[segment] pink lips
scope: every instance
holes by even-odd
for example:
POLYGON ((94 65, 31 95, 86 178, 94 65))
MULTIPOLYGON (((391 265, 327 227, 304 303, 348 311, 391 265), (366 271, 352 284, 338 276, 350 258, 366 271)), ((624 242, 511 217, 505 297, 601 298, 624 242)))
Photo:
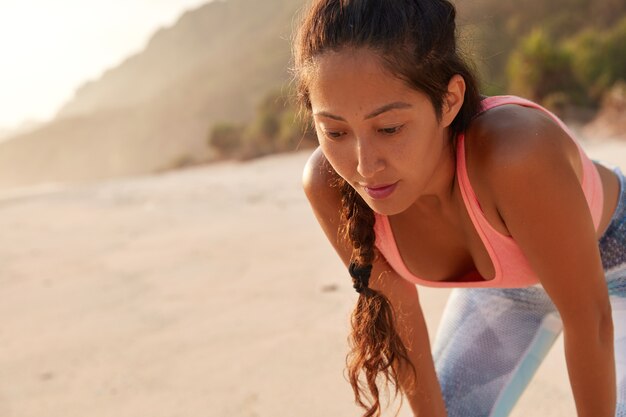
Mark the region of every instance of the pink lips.
POLYGON ((365 190, 369 196, 375 199, 383 199, 387 197, 392 194, 395 189, 397 185, 397 182, 392 184, 374 187, 364 186, 365 190))

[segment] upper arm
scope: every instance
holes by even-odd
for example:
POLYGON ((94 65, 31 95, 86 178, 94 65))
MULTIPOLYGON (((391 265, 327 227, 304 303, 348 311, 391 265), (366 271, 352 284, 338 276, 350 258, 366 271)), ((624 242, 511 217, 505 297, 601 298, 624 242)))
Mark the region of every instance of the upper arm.
POLYGON ((563 144, 572 145, 571 139, 557 125, 540 122, 507 130, 506 140, 501 139, 493 140, 505 144, 493 146, 491 162, 486 164, 483 173, 489 184, 495 204, 509 231, 536 272, 544 288, 555 304, 565 323, 597 318, 609 307, 608 294, 592 217, 571 156, 563 144))
POLYGON ((345 264, 348 265, 351 253, 351 249, 339 235, 339 230, 341 218, 341 198, 340 191, 337 187, 333 186, 335 175, 330 165, 327 161, 320 148, 318 147, 309 158, 304 168, 302 179, 304 191, 310 204, 316 218, 328 239, 335 249, 345 264))

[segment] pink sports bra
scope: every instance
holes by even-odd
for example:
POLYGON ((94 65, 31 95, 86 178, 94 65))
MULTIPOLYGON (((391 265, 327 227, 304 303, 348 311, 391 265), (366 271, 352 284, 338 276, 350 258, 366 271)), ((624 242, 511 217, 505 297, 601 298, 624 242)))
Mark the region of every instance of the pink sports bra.
MULTIPOLYGON (((539 279, 514 239, 495 230, 487 221, 468 178, 465 158, 464 135, 459 134, 457 146, 457 175, 463 200, 473 223, 488 253, 495 270, 495 277, 491 280, 484 280, 475 272, 469 274, 457 282, 451 281, 431 281, 419 278, 409 271, 399 253, 387 216, 376 214, 375 232, 376 236, 376 247, 395 271, 407 281, 431 287, 491 287, 510 288, 531 286, 539 283, 539 279)), ((583 171, 582 187, 591 212, 594 225, 597 231, 601 219, 603 204, 603 190, 601 180, 596 167, 574 138, 582 159, 583 171)), ((562 121, 549 111, 534 102, 514 96, 496 96, 483 99, 481 112, 505 104, 514 104, 541 109, 547 113, 573 138, 572 134, 562 121)))

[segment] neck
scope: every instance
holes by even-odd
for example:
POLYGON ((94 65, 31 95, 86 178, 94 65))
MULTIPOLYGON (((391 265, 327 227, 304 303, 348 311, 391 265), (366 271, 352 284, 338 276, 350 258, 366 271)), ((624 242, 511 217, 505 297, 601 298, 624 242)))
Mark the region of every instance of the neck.
POLYGON ((436 169, 429 180, 429 184, 427 189, 407 211, 412 215, 444 215, 452 210, 456 211, 455 187, 456 179, 456 164, 455 153, 452 152, 451 144, 448 144, 443 150, 440 155, 436 165, 436 169))

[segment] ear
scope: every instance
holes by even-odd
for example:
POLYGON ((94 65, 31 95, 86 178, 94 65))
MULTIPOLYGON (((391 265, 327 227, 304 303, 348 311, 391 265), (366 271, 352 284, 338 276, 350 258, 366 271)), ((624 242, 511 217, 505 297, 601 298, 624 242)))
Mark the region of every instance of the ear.
POLYGON ((449 81, 447 93, 442 104, 442 121, 443 127, 448 127, 453 121, 460 110, 464 101, 464 96, 466 87, 464 79, 461 75, 455 74, 449 81))

